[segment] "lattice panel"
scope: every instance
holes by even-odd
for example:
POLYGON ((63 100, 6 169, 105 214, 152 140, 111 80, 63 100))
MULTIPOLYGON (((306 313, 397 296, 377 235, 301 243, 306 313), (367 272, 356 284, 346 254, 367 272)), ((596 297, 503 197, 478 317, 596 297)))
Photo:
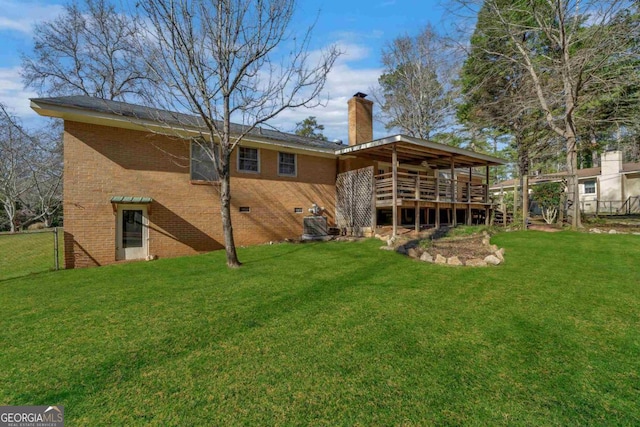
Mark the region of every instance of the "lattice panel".
POLYGON ((336 184, 336 221, 339 228, 345 228, 355 235, 361 235, 363 227, 372 227, 373 203, 373 167, 368 167, 338 174, 336 184))

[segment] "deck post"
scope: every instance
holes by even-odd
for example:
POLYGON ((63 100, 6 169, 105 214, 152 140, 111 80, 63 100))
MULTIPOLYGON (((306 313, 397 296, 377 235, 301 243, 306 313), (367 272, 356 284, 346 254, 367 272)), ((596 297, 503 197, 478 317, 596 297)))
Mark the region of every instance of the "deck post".
MULTIPOLYGON (((490 220, 491 210, 489 206, 487 206, 489 203, 489 198, 490 174, 489 163, 485 167, 485 189, 484 193, 485 213, 485 225, 490 226, 490 220)), ((505 219, 506 217, 506 211, 505 213, 505 219)))
POLYGON ((419 233, 420 229, 420 177, 419 173, 417 174, 415 178, 416 179, 415 183, 415 200, 416 198, 415 205, 415 229, 416 233, 419 233))
POLYGON ((451 156, 451 210, 452 214, 451 223, 453 227, 457 227, 456 203, 456 187, 457 181, 455 178, 455 165, 454 158, 455 157, 451 156))
POLYGON ((472 176, 472 169, 473 168, 469 167, 469 174, 467 186, 467 214, 466 223, 468 226, 472 225, 472 211, 471 206, 472 198, 471 194, 472 176))
POLYGON ((438 229, 440 228, 440 175, 438 170, 436 170, 436 187, 435 198, 436 196, 435 203, 435 228, 438 229))
POLYGON ((467 218, 466 224, 468 225, 472 225, 471 214, 472 214, 471 205, 471 182, 467 183, 467 194, 468 192, 467 201, 467 218))
POLYGON ((376 169, 374 168, 372 175, 372 217, 371 219, 372 237, 376 235, 377 219, 377 199, 376 178, 376 174, 375 176, 376 169))
POLYGON ((393 206, 392 213, 392 237, 395 237, 397 234, 397 222, 398 218, 397 199, 397 176, 398 172, 397 167, 397 145, 393 143, 392 150, 392 202, 393 206))
POLYGON ((489 189, 490 173, 489 164, 487 164, 485 168, 485 185, 486 183, 484 198, 484 203, 487 204, 489 203, 489 189))

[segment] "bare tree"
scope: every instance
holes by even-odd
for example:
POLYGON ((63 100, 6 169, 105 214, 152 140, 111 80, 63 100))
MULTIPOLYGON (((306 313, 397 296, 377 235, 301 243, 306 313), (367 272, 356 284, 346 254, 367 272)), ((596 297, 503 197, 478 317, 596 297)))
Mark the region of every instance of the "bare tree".
POLYGON ((29 132, 22 127, 17 118, 9 113, 4 106, 0 103, 0 198, 7 222, 6 227, 12 232, 16 232, 19 226, 24 227, 34 222, 41 221, 48 227, 52 218, 61 207, 62 185, 62 168, 61 129, 54 125, 35 133, 29 132))
POLYGON ((568 175, 568 205, 573 227, 581 227, 577 173, 578 131, 576 127, 576 113, 591 85, 597 84, 603 88, 614 87, 621 76, 617 72, 605 73, 603 69, 627 56, 631 51, 637 29, 638 21, 629 23, 625 17, 633 2, 625 0, 525 0, 520 1, 486 0, 478 4, 472 0, 458 0, 464 7, 475 15, 478 10, 492 18, 486 20, 485 37, 492 37, 512 45, 514 49, 507 54, 499 50, 486 52, 502 57, 525 72, 548 127, 565 142, 566 159, 568 175))
POLYGON ((47 227, 51 226, 52 219, 60 211, 62 204, 62 177, 63 165, 62 142, 62 130, 60 125, 52 122, 51 125, 44 128, 30 136, 31 148, 24 156, 29 173, 29 191, 25 193, 21 199, 22 210, 28 214, 27 219, 22 225, 23 228, 32 223, 40 221, 47 227))
POLYGON ((452 114, 453 99, 452 82, 456 75, 456 69, 452 58, 453 52, 429 24, 417 36, 413 37, 407 35, 396 38, 382 50, 382 62, 385 72, 379 79, 380 91, 374 91, 374 97, 381 106, 382 119, 387 129, 397 128, 411 136, 427 139, 437 130, 444 126, 447 118, 452 114))
POLYGON ((35 89, 40 95, 53 96, 80 94, 115 100, 139 97, 143 94, 142 87, 147 84, 149 75, 144 68, 144 62, 134 47, 141 31, 140 22, 126 15, 118 13, 112 4, 107 0, 85 0, 80 4, 74 2, 66 5, 62 14, 54 19, 36 25, 34 29, 34 46, 31 54, 22 54, 22 75, 25 86, 35 89))
POLYGON ((15 117, 10 114, 2 104, 0 104, 0 200, 7 218, 9 231, 15 232, 17 228, 16 217, 20 200, 31 188, 30 172, 26 160, 29 149, 29 139, 15 117))
POLYGON ((139 2, 139 7, 151 25, 145 45, 148 49, 146 54, 159 88, 155 98, 162 103, 162 107, 194 114, 202 121, 204 129, 198 138, 193 138, 213 161, 220 181, 220 199, 222 223, 228 267, 240 266, 235 247, 231 218, 230 155, 242 139, 254 129, 287 109, 304 106, 311 107, 319 104, 318 98, 324 86, 327 75, 339 53, 333 46, 321 54, 317 63, 310 64, 309 42, 312 28, 308 28, 299 38, 289 28, 293 20, 296 2, 292 0, 144 0, 139 2), (243 126, 232 126, 232 119, 243 126))

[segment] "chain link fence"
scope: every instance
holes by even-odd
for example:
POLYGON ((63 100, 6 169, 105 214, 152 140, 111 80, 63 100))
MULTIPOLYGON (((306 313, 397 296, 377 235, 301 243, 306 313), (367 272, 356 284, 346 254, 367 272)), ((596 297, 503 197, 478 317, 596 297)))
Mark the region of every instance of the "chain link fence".
POLYGON ((8 279, 25 276, 31 274, 45 272, 60 269, 63 264, 63 228, 51 228, 40 230, 12 233, 0 233, 0 282, 8 279))

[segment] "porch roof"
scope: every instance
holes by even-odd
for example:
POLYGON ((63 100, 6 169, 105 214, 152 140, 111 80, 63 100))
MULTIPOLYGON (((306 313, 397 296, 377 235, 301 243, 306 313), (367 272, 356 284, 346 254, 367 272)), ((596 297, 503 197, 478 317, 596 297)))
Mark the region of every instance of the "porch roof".
POLYGON ((391 161, 393 146, 396 145, 397 157, 400 163, 418 165, 426 162, 431 169, 450 169, 452 157, 454 162, 454 167, 470 167, 503 165, 508 162, 496 157, 442 144, 416 138, 405 135, 396 135, 336 150, 336 154, 342 156, 352 156, 365 158, 378 161, 391 161))

